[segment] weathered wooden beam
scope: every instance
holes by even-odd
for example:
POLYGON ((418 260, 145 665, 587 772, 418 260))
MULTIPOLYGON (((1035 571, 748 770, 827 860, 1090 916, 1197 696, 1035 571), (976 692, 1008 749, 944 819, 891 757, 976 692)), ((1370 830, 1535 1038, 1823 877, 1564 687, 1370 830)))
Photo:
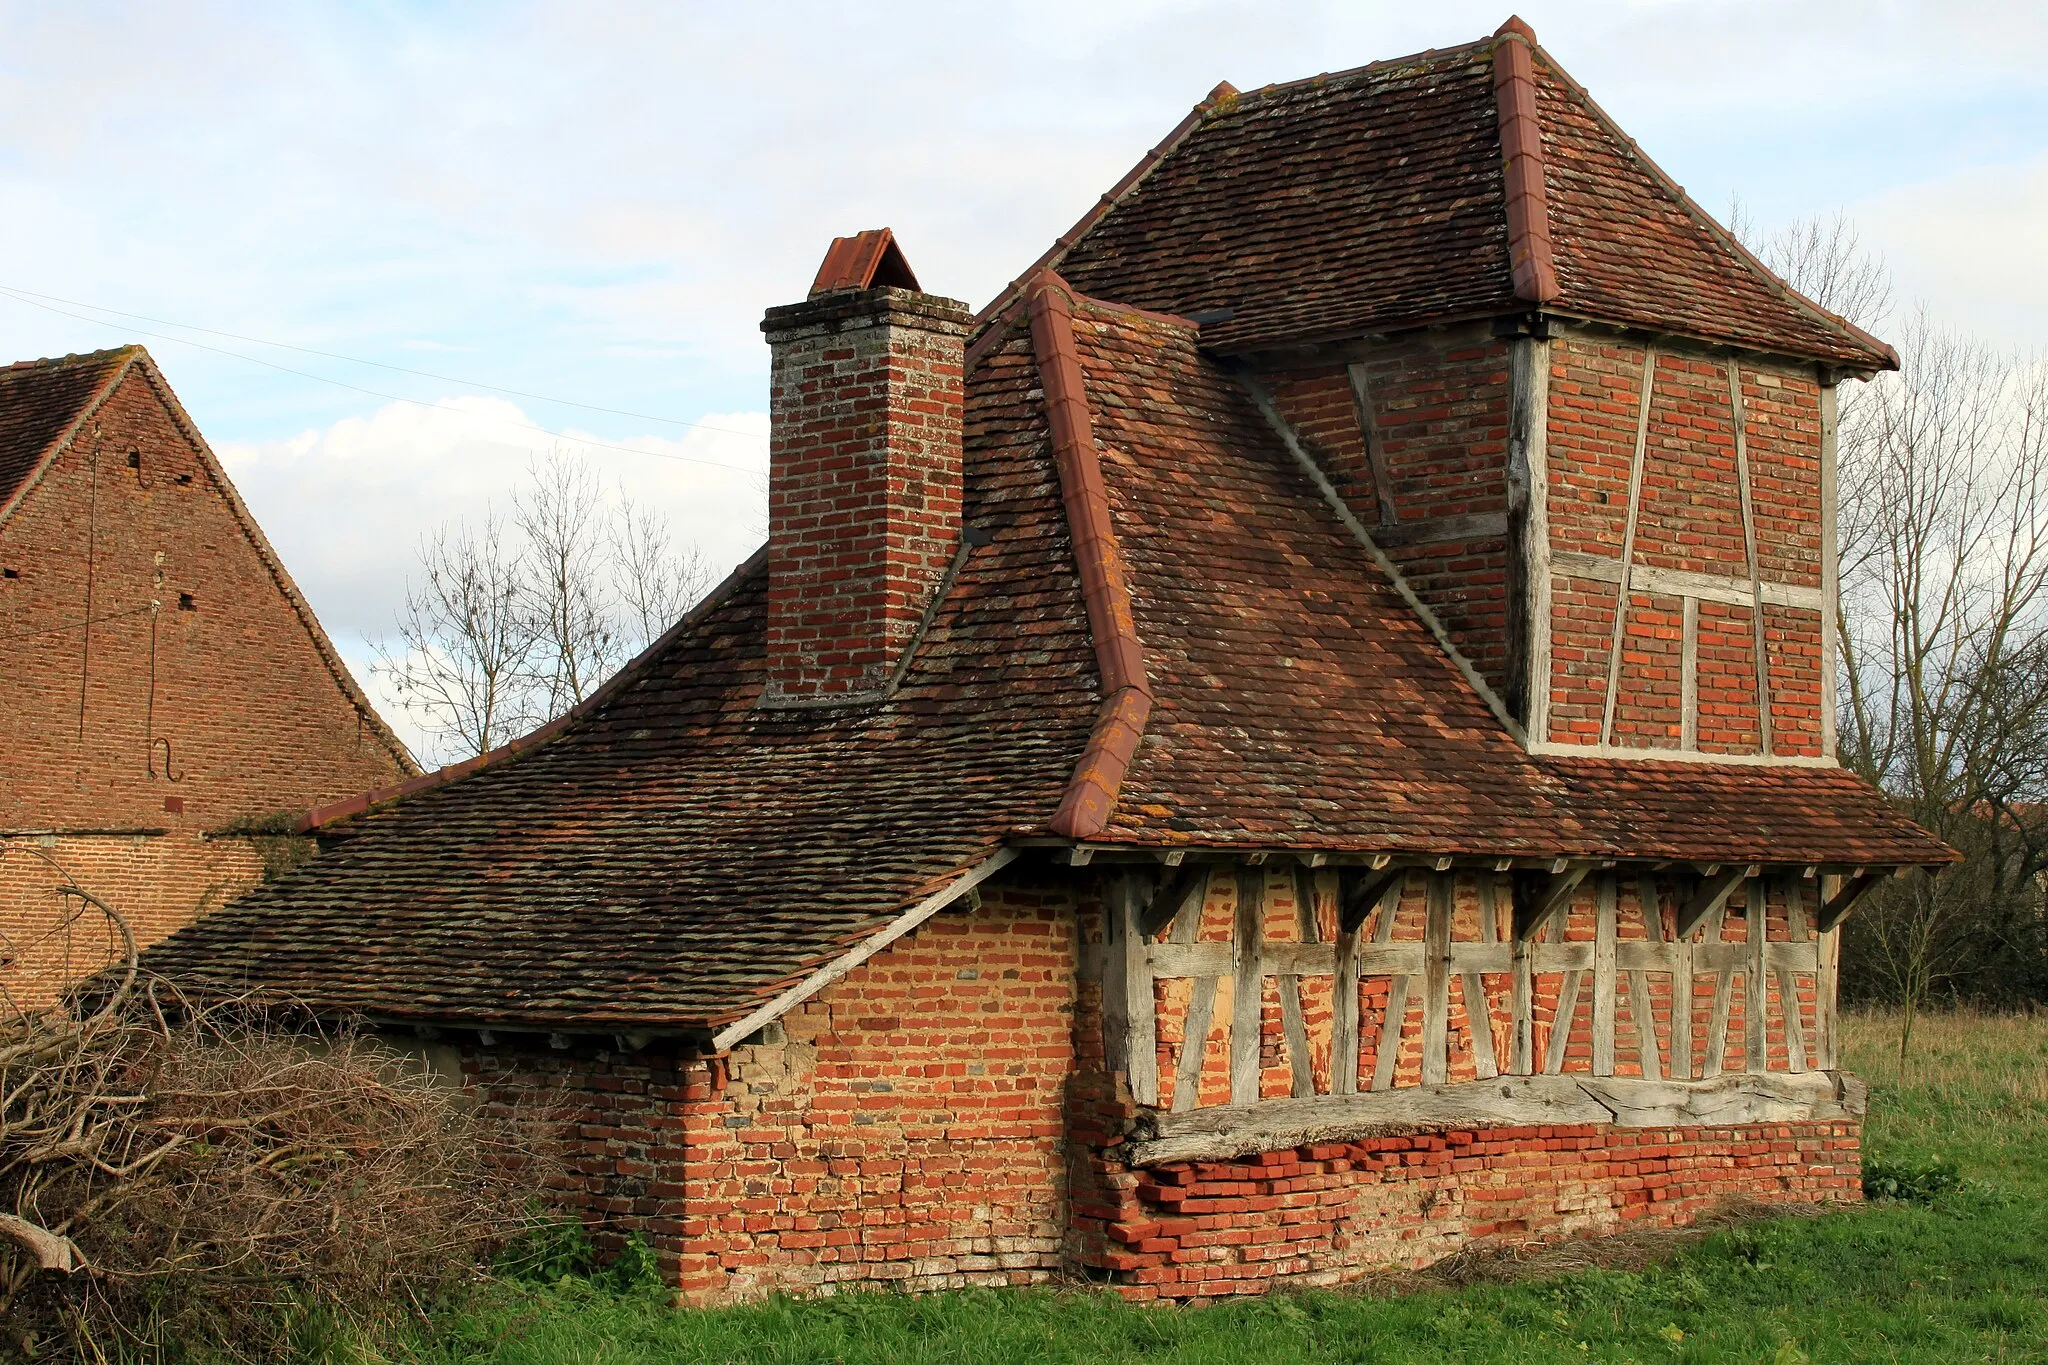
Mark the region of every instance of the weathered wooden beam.
POLYGON ((1631 603, 1631 573, 1647 447, 1647 433, 1655 379, 1656 351, 1654 346, 1645 348, 1640 386, 1639 413, 1625 509, 1622 553, 1607 665, 1600 744, 1611 744, 1619 692, 1626 622, 1631 603))
POLYGON ((1200 1080, 1206 1055, 1219 979, 1205 976, 1194 981, 1185 1020, 1182 1049, 1176 1066, 1172 1110, 1181 1112, 1195 1108, 1199 1100, 1200 1080))
POLYGON ((1763 879, 1754 877, 1747 883, 1745 915, 1745 943, 1749 951, 1745 974, 1745 1067, 1752 1073, 1768 1071, 1767 1019, 1769 983, 1765 957, 1768 925, 1767 886, 1763 879))
POLYGON ((1359 431, 1374 489, 1377 519, 1382 526, 1394 523, 1397 517, 1390 476, 1383 450, 1366 365, 1353 362, 1347 369, 1359 431))
MULTIPOLYGON (((1808 1067, 1804 1022, 1798 994, 1796 974, 1782 965, 1772 964, 1770 969, 1776 982, 1780 999, 1780 1012, 1786 1038, 1788 1071, 1802 1074, 1808 1067)), ((1799 877, 1786 877, 1783 882, 1789 941, 1805 940, 1807 931, 1803 905, 1803 884, 1799 877)))
POLYGON ((1400 885, 1407 875, 1407 867, 1384 867, 1374 870, 1346 870, 1340 874, 1340 929, 1356 931, 1389 890, 1400 885))
POLYGON ((1817 929, 1824 934, 1836 929, 1861 898, 1891 874, 1887 871, 1866 872, 1845 879, 1839 889, 1823 903, 1817 920, 1817 929))
POLYGON ((1331 1045, 1332 1092, 1340 1095, 1356 1093, 1359 1061, 1359 1006, 1358 927, 1340 928, 1335 948, 1331 1045))
POLYGON ((1554 1013, 1546 1054, 1544 1068, 1545 1073, 1554 1075, 1561 1072, 1566 1058, 1570 1035, 1574 1026, 1585 973, 1576 969, 1565 974, 1554 1013))
POLYGON ((1421 1083, 1430 1086, 1445 1084, 1448 1073, 1448 993, 1450 974, 1450 944, 1455 880, 1442 872, 1428 877, 1425 931, 1424 982, 1421 1083))
POLYGON ((1717 1082, 1675 1082, 1581 1076, 1503 1077, 1438 1087, 1410 1087, 1385 1093, 1270 1100, 1248 1105, 1217 1105, 1185 1112, 1140 1114, 1123 1157, 1133 1167, 1220 1160, 1308 1145, 1354 1141, 1379 1135, 1492 1128, 1606 1124, 1630 1127, 1727 1126, 1849 1119, 1867 1109, 1867 1090, 1855 1077, 1838 1073, 1814 1072, 1801 1076, 1733 1076, 1717 1082))
MULTIPOLYGON (((1298 1099, 1316 1094, 1301 992, 1300 974, 1289 973, 1280 976, 1277 982, 1284 1034, 1288 1050, 1292 1095, 1298 1099)), ((1304 946, 1316 945, 1320 935, 1316 909, 1315 875, 1306 865, 1296 864, 1293 875, 1297 937, 1304 946)))
POLYGON ((1196 916, 1200 914, 1200 897, 1205 897, 1211 868, 1203 864, 1184 864, 1151 895, 1145 907, 1140 924, 1142 936, 1148 939, 1155 936, 1192 907, 1196 916))
POLYGON ((1372 1088, 1375 1092, 1388 1090, 1393 1084, 1404 1027, 1411 976, 1399 975, 1390 978, 1386 1006, 1376 1044, 1375 1065, 1372 1088))
POLYGON ((1736 888, 1749 876, 1755 875, 1755 869, 1743 866, 1718 870, 1707 876, 1693 895, 1681 905, 1675 922, 1678 939, 1685 940, 1710 916, 1723 907, 1736 888))
POLYGON ((1746 438, 1747 416, 1741 388, 1739 359, 1733 355, 1726 360, 1738 481, 1738 493, 1748 572, 1752 588, 1752 634, 1755 678, 1759 710, 1759 748, 1766 755, 1773 753, 1772 692, 1765 620, 1765 597, 1761 575, 1756 519, 1753 508, 1751 475, 1746 438))
POLYGON ((1143 1105, 1158 1103, 1157 1038, 1152 974, 1140 922, 1143 909, 1151 895, 1151 879, 1148 873, 1132 868, 1105 878, 1103 890, 1109 951, 1103 996, 1104 1053, 1110 1069, 1125 1071, 1133 1098, 1143 1105))
MULTIPOLYGON (((1480 1080, 1500 1074, 1500 1069, 1494 1043, 1490 1006, 1482 973, 1466 969, 1461 976, 1461 992, 1469 1030, 1473 1041, 1475 1073, 1480 1080)), ((1492 878, 1483 875, 1478 878, 1476 890, 1481 942, 1493 944, 1498 938, 1498 917, 1492 878)))
MULTIPOLYGON (((1647 1079, 1660 1079, 1664 1074, 1658 1043, 1653 1001, 1647 971, 1632 968, 1628 974, 1630 1012, 1637 1034, 1641 1074, 1647 1079)), ((1638 905, 1645 928, 1647 945, 1662 949, 1662 917, 1654 885, 1649 877, 1639 876, 1633 880, 1638 905)))
POLYGON ((1524 874, 1514 878, 1514 935, 1517 940, 1527 940, 1533 937, 1555 913, 1568 907, 1578 886, 1593 869, 1591 862, 1570 863, 1546 876, 1524 874))
POLYGON ((1233 1103, 1252 1103, 1260 1099, 1260 1060, 1264 966, 1262 958, 1265 874, 1261 867, 1241 864, 1236 873, 1237 901, 1233 942, 1232 987, 1232 1018, 1230 1036, 1230 1089, 1233 1103))
POLYGON ((1601 1076, 1612 1076, 1615 1070, 1616 1013, 1618 1000, 1616 953, 1618 906, 1618 881, 1612 874, 1603 874, 1598 880, 1595 893, 1596 921, 1593 985, 1593 1006, 1592 1073, 1601 1076))

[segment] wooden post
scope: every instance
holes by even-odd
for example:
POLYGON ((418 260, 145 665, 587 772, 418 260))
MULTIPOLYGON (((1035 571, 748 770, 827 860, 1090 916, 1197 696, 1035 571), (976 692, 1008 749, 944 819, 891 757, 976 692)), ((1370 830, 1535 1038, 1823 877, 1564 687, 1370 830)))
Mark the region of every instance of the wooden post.
MULTIPOLYGON (((1732 972, 1724 968, 1716 968, 1716 987, 1710 1017, 1709 1030, 1702 1074, 1705 1079, 1716 1078, 1723 1074, 1726 1053, 1732 990, 1732 972)), ((1726 901, 1724 897, 1709 919, 1710 930, 1706 943, 1721 944, 1725 937, 1726 901)))
MULTIPOLYGON (((1693 968, 1693 937, 1681 934, 1670 948, 1673 957, 1671 1030, 1671 1077, 1688 1081, 1698 1075, 1693 1046, 1693 1013, 1695 1001, 1695 984, 1693 968)), ((1661 924, 1661 890, 1658 895, 1658 918, 1661 924)))
POLYGON ((1452 873, 1432 873, 1427 884, 1424 968, 1424 1009, 1421 1068, 1422 1085, 1441 1085, 1446 1083, 1448 1067, 1448 993, 1450 970, 1450 941, 1455 882, 1452 873))
POLYGON ((1617 996, 1617 929, 1618 889, 1616 875, 1609 873, 1600 876, 1596 889, 1596 932, 1593 987, 1593 1045, 1592 1074, 1600 1076, 1613 1076, 1615 1068, 1614 1048, 1615 1044, 1617 996))
POLYGON ((1530 1075, 1534 1068, 1533 974, 1530 958, 1531 940, 1524 936, 1513 934, 1511 925, 1511 1029, 1510 1068, 1513 1075, 1530 1075))
MULTIPOLYGON (((1390 976, 1387 1003, 1376 1045, 1372 1090, 1387 1090, 1393 1083, 1405 1020, 1410 978, 1404 974, 1390 976)), ((1405 885, 1405 877, 1398 878, 1389 885, 1379 904, 1379 916, 1374 928, 1373 940, 1377 944, 1390 943, 1405 885)))
POLYGON ((1107 880, 1105 891, 1109 953, 1103 1000, 1105 1058, 1110 1069, 1124 1071, 1134 1100, 1152 1106, 1158 1102, 1157 1037, 1152 978, 1141 921, 1150 888, 1144 874, 1129 870, 1107 880))
MULTIPOLYGON (((1659 1051, 1653 1001, 1647 971, 1636 969, 1629 974, 1631 1012, 1638 1034, 1641 1073, 1645 1079, 1662 1079, 1664 1074, 1659 1051)), ((1638 874, 1633 880, 1639 909, 1645 928, 1646 941, 1654 945, 1662 942, 1661 908, 1654 883, 1650 877, 1638 874)))
POLYGON ((1263 983, 1262 947, 1265 874, 1262 867, 1240 865, 1236 874, 1237 900, 1233 946, 1233 991, 1230 1048, 1231 1103, 1238 1104, 1255 1103, 1260 1097, 1260 1065, 1263 983))
MULTIPOLYGON (((1312 1063, 1306 1030, 1299 975, 1290 973, 1279 976, 1277 985, 1291 1072, 1291 1092, 1294 1098, 1309 1098, 1315 1094, 1312 1063)), ((1297 940, 1305 944, 1318 942, 1319 932, 1315 911, 1314 874, 1306 867, 1298 864, 1294 870, 1293 885, 1297 916, 1297 940)))
POLYGON ((1766 1019, 1768 989, 1765 968, 1765 942, 1767 934, 1767 909, 1765 903, 1765 881, 1759 877, 1748 880, 1745 890, 1747 900, 1745 924, 1749 966, 1745 976, 1745 1067, 1752 1074, 1768 1070, 1766 1019))
POLYGON ((1393 525, 1397 518, 1391 483, 1383 452, 1366 366, 1360 363, 1348 365, 1348 374, 1363 447, 1373 483, 1378 521, 1381 525, 1393 525))
MULTIPOLYGON (((1785 1032, 1789 1072, 1796 1074, 1805 1072, 1808 1068, 1803 1018, 1798 996, 1796 973, 1788 968, 1779 968, 1775 973, 1781 1005, 1781 1017, 1785 1032)), ((1788 928, 1788 942, 1798 943, 1807 940, 1806 920, 1803 909, 1802 878, 1791 876, 1783 880, 1788 928)))
MULTIPOLYGON (((1499 1075, 1499 1066, 1494 1043, 1490 1008, 1482 972, 1467 972, 1462 975, 1461 988, 1468 1026, 1473 1039, 1475 1073, 1478 1079, 1488 1079, 1499 1075)), ((1480 942, 1496 943, 1498 935, 1497 913, 1492 875, 1481 873, 1476 880, 1480 942)))
MULTIPOLYGON (((1837 672, 1839 592, 1837 530, 1838 495, 1837 491, 1838 387, 1831 383, 1823 385, 1820 392, 1820 473, 1821 495, 1820 528, 1822 622, 1821 626, 1822 756, 1836 757, 1838 744, 1836 711, 1831 703, 1837 672)), ((1817 1032, 1820 1011, 1817 1003, 1817 1032)), ((1831 1059, 1822 1064, 1832 1067, 1831 1059)))
MULTIPOLYGON (((1837 1001, 1840 931, 1838 926, 1819 933, 1817 945, 1816 1000, 1816 1050, 1819 1067, 1830 1070, 1838 1068, 1838 1018, 1837 1001)), ((1839 882, 1839 878, 1822 878, 1818 897, 1824 905, 1840 888, 1829 884, 1839 882)))
MULTIPOLYGON (((1172 1108, 1175 1113, 1197 1107, 1202 1073, 1212 1022, 1219 978, 1207 976, 1194 979, 1183 1032, 1183 1045, 1176 1069, 1172 1108)), ((1199 886, 1189 897, 1172 927, 1171 940, 1178 945, 1197 942, 1206 903, 1209 878, 1204 868, 1199 886)))

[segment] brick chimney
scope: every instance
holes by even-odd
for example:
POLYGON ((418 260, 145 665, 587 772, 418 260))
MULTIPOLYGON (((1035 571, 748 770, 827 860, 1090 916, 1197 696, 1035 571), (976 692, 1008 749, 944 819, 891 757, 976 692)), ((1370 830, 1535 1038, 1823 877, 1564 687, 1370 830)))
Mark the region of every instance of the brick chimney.
POLYGON ((761 325, 771 350, 769 537, 768 677, 763 706, 854 703, 883 695, 934 589, 954 557, 961 535, 963 344, 971 314, 964 303, 923 293, 889 230, 881 229, 834 240, 805 302, 770 309, 761 325))

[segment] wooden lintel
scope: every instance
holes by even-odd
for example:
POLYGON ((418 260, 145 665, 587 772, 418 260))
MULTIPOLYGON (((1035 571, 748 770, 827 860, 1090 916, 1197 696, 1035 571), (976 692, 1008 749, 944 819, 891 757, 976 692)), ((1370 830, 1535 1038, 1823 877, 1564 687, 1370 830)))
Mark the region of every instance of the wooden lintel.
POLYGON ((1407 869, 1382 867, 1376 870, 1344 873, 1340 882, 1339 927, 1345 933, 1355 933, 1388 888, 1406 876, 1407 869))
POLYGON ((1526 941, 1532 938, 1553 915, 1568 905, 1578 886, 1593 869, 1590 863, 1567 864, 1560 870, 1554 869, 1548 876, 1518 877, 1514 883, 1514 936, 1517 941, 1526 941))
POLYGON ((1817 932, 1824 934, 1837 928, 1857 902, 1888 875, 1884 873, 1868 873, 1845 881, 1839 890, 1822 905, 1816 921, 1817 932))
POLYGON ((1139 923, 1141 938, 1150 939, 1174 922, 1185 909, 1190 898, 1205 893, 1211 868, 1206 864, 1182 864, 1170 879, 1154 890, 1146 904, 1139 923))
POLYGON ((1699 925, 1723 906, 1736 888, 1751 874, 1748 867, 1721 869, 1716 865, 1717 870, 1706 877, 1695 893, 1679 907, 1675 925, 1677 937, 1682 940, 1688 938, 1699 925))

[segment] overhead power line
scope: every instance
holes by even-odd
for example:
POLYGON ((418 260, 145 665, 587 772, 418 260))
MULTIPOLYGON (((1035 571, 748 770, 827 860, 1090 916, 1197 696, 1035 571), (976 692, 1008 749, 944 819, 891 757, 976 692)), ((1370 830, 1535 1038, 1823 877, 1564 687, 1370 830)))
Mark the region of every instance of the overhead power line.
MULTIPOLYGON (((743 473, 757 472, 746 467, 701 457, 643 449, 559 433, 540 425, 471 412, 444 401, 427 402, 362 386, 185 337, 129 327, 135 334, 203 350, 330 386, 389 401, 424 408, 460 412, 471 417, 589 447, 692 463, 743 473)), ((99 312, 325 357, 461 384, 471 381, 326 352, 113 310, 0 284, 0 295, 32 307, 97 326, 112 326, 106 319, 92 317, 55 305, 60 303, 99 312)), ((586 404, 485 384, 472 385, 494 392, 724 434, 754 436, 748 432, 586 404)))

